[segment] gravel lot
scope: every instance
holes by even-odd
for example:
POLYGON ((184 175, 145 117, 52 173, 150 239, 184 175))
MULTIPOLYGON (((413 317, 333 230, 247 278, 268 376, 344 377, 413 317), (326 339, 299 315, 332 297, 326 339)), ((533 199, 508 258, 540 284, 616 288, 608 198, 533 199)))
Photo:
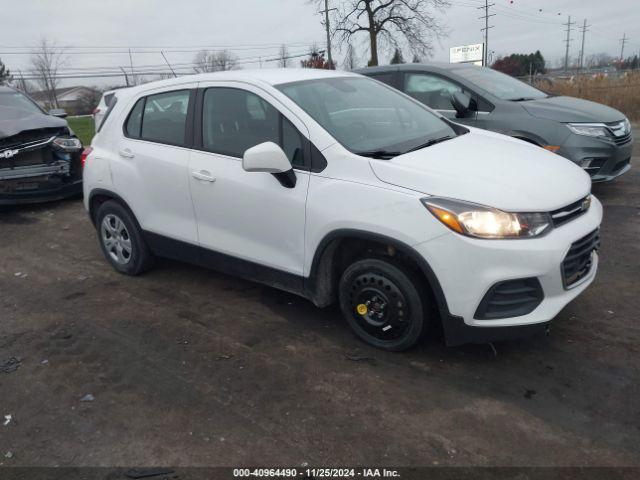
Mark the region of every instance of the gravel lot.
POLYGON ((9 210, 0 214, 0 366, 13 357, 21 362, 16 371, 0 372, 0 419, 11 414, 9 425, 0 425, 0 464, 17 466, 262 465, 512 465, 640 466, 640 246, 640 159, 635 157, 635 169, 611 184, 594 186, 594 192, 605 205, 600 271, 596 282, 554 320, 550 337, 496 344, 497 356, 488 345, 447 348, 436 338, 405 354, 392 354, 366 347, 351 334, 336 308, 320 310, 296 296, 192 266, 166 261, 144 276, 130 279, 114 272, 102 257, 95 234, 79 200, 9 210))

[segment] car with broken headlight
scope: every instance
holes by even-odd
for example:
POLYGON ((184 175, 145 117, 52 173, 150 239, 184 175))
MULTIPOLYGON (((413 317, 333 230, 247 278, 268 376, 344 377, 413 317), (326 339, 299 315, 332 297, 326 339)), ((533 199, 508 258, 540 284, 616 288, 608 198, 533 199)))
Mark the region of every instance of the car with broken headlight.
POLYGON ((64 117, 64 111, 56 110, 47 113, 34 101, 22 92, 7 86, 0 86, 0 205, 10 205, 48 201, 70 197, 82 194, 82 144, 69 127, 64 117))

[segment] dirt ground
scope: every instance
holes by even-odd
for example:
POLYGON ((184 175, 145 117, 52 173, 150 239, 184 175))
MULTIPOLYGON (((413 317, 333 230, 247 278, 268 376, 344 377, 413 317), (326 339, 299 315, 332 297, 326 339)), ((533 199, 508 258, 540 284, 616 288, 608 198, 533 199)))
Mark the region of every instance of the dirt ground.
POLYGON ((404 354, 385 353, 366 346, 352 335, 336 308, 320 310, 307 301, 279 291, 192 266, 164 261, 143 277, 129 278, 113 272, 101 255, 96 236, 79 199, 0 212, 0 367, 15 356, 20 368, 0 374, 0 420, 11 414, 9 425, 0 425, 0 465, 24 466, 245 465, 433 465, 640 466, 640 159, 636 157, 634 170, 611 184, 594 186, 594 192, 605 204, 600 270, 596 282, 553 321, 551 336, 496 344, 497 356, 487 344, 446 349, 438 338, 404 354))

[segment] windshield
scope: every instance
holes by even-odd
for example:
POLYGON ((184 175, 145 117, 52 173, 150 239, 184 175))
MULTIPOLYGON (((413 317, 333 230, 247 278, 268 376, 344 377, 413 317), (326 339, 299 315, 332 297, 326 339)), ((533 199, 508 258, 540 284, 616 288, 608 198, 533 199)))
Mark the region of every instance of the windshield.
POLYGON ((538 99, 549 97, 545 93, 523 82, 505 74, 489 68, 479 67, 469 67, 454 70, 457 74, 500 99, 518 101, 538 99))
POLYGON ((426 108, 388 87, 372 79, 352 77, 309 80, 280 85, 276 87, 294 101, 346 148, 357 154, 383 158, 398 155, 428 144, 435 140, 441 141, 456 136, 455 131, 444 121, 426 108))
POLYGON ((33 113, 43 113, 39 107, 32 101, 27 97, 20 92, 12 91, 4 92, 0 92, 0 107, 5 107, 18 108, 33 113))

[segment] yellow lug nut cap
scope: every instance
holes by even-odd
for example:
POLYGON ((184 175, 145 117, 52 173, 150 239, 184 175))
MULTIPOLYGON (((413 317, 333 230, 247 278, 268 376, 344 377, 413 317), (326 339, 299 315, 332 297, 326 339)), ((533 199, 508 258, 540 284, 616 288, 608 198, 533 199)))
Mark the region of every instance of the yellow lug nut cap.
POLYGON ((368 311, 368 307, 364 304, 358 304, 356 308, 358 314, 362 315, 362 316, 366 315, 368 311))

